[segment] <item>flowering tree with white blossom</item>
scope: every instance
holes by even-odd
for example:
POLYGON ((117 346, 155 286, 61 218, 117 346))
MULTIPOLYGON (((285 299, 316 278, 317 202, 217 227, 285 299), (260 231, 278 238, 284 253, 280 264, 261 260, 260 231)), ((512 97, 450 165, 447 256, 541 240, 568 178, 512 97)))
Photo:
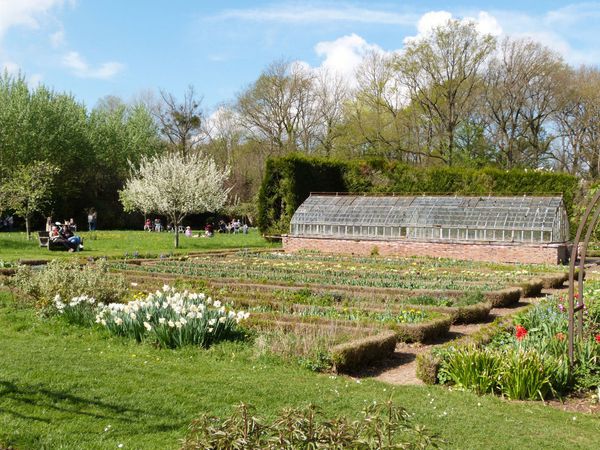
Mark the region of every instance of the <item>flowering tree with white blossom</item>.
POLYGON ((225 188, 224 184, 229 175, 229 167, 220 169, 212 159, 200 153, 184 156, 174 153, 170 153, 157 156, 142 158, 137 169, 132 166, 131 171, 131 176, 120 193, 120 199, 126 211, 140 211, 146 214, 152 212, 166 216, 175 227, 175 248, 179 247, 179 225, 188 214, 217 211, 225 204, 230 188, 225 188))

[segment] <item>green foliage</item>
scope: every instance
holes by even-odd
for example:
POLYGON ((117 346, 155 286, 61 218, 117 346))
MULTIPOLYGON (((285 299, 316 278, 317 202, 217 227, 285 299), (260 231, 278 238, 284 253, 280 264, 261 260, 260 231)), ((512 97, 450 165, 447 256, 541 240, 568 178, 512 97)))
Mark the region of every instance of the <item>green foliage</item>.
POLYGON ((51 307, 51 303, 57 295, 67 300, 84 295, 95 298, 97 301, 107 303, 121 301, 128 290, 124 277, 116 274, 109 274, 109 268, 107 262, 99 261, 94 264, 81 266, 77 261, 60 261, 56 260, 50 262, 46 267, 40 270, 35 270, 28 266, 19 266, 11 284, 36 304, 36 306, 46 312, 51 307))
POLYGON ((80 225, 86 221, 86 208, 95 207, 101 224, 123 225, 126 219, 118 202, 117 190, 121 188, 126 175, 127 161, 137 162, 142 155, 154 153, 162 149, 157 129, 149 112, 141 106, 130 107, 120 104, 113 108, 97 108, 90 112, 69 94, 55 92, 42 85, 35 88, 30 88, 23 76, 14 77, 6 74, 0 76, 0 165, 0 183, 19 167, 26 167, 34 163, 50 163, 58 168, 60 176, 56 178, 53 187, 48 185, 46 191, 51 197, 53 209, 49 207, 36 211, 63 219, 73 217, 80 225))
POLYGON ((409 194, 506 195, 562 195, 568 215, 572 219, 575 213, 574 203, 579 194, 579 179, 569 174, 516 169, 502 170, 489 167, 478 169, 447 167, 416 167, 381 159, 342 161, 293 155, 268 161, 258 200, 258 225, 263 233, 287 233, 292 215, 299 205, 313 192, 343 192, 360 193, 369 192, 409 194))
POLYGON ((240 404, 231 416, 225 419, 204 415, 192 422, 190 429, 182 446, 183 450, 200 449, 307 449, 334 449, 351 448, 364 450, 373 449, 392 449, 396 448, 413 449, 438 448, 444 442, 420 425, 414 424, 409 413, 403 408, 390 402, 383 404, 372 403, 364 408, 360 419, 351 421, 344 417, 325 419, 319 408, 312 404, 302 408, 288 408, 281 411, 276 418, 271 421, 255 416, 254 408, 245 404, 240 404))
POLYGON ((484 349, 480 350, 473 346, 468 346, 454 351, 449 358, 445 361, 440 370, 438 376, 441 381, 451 381, 456 385, 473 391, 479 394, 484 394, 493 392, 496 387, 502 360, 502 355, 496 352, 484 349))
POLYGON ((264 234, 278 234, 287 232, 292 215, 301 203, 308 197, 311 192, 341 192, 346 191, 346 185, 343 178, 345 164, 337 161, 321 158, 309 158, 298 154, 294 154, 283 158, 267 160, 265 175, 259 192, 258 203, 258 212, 257 225, 264 234))
POLYGON ((6 208, 12 210, 18 215, 26 220, 26 227, 29 238, 30 236, 30 221, 33 214, 47 210, 50 203, 53 192, 55 178, 59 171, 58 167, 46 161, 35 161, 27 165, 19 165, 13 171, 8 174, 8 179, 4 184, 0 186, 0 194, 4 199, 6 208))

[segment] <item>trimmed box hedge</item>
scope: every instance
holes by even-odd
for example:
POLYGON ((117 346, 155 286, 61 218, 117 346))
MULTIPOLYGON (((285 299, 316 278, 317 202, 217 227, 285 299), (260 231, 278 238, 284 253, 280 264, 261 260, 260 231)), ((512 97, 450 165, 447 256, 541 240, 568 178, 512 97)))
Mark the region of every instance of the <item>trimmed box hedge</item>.
POLYGON ((376 335, 363 338, 334 346, 331 350, 331 356, 334 364, 333 369, 335 373, 344 372, 353 372, 372 362, 389 357, 395 350, 397 340, 395 331, 385 331, 376 335))

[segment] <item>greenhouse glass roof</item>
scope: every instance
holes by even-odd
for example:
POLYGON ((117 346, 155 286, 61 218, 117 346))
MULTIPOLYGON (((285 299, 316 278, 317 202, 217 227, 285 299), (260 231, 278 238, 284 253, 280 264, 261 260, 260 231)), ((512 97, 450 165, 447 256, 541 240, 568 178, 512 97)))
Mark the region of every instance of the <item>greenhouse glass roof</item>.
POLYGON ((290 231, 292 236, 322 236, 385 239, 448 240, 457 241, 550 242, 566 242, 568 238, 568 221, 562 197, 493 197, 423 196, 384 196, 312 194, 296 211, 291 221, 290 231))

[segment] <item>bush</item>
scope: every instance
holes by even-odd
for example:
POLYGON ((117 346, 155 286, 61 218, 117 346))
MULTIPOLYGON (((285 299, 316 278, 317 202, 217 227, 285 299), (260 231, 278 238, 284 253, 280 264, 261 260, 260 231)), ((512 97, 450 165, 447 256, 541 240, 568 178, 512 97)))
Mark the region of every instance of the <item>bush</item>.
POLYGON ((257 417, 252 407, 241 403, 229 418, 224 419, 203 415, 192 423, 182 446, 182 450, 203 449, 260 449, 271 450, 320 449, 373 449, 392 448, 415 449, 437 448, 443 441, 420 426, 412 423, 410 414, 403 408, 389 402, 385 404, 372 404, 363 409, 361 419, 352 421, 344 417, 326 419, 314 404, 301 409, 285 409, 272 421, 257 417))
POLYGON ((40 270, 33 269, 28 266, 19 266, 16 273, 10 283, 34 302, 37 307, 44 311, 51 309, 53 300, 57 295, 63 299, 70 299, 84 295, 94 298, 96 301, 105 303, 122 301, 128 290, 125 278, 121 275, 110 273, 108 264, 104 261, 99 261, 95 263, 82 266, 77 261, 59 261, 55 260, 48 263, 46 267, 40 270))

